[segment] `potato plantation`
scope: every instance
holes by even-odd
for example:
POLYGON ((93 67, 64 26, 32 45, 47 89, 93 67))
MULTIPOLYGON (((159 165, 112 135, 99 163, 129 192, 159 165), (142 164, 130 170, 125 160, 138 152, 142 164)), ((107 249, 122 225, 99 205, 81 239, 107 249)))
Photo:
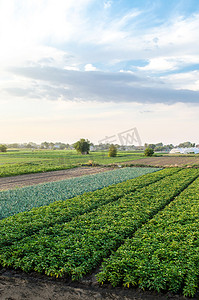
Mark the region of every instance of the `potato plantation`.
POLYGON ((170 291, 174 293, 182 293, 186 296, 194 296, 199 288, 199 224, 198 220, 199 212, 199 169, 170 168, 161 170, 150 168, 126 168, 60 182, 7 191, 0 193, 2 212, 0 224, 0 265, 5 268, 12 268, 21 270, 28 273, 33 271, 57 278, 71 278, 71 280, 76 281, 93 272, 95 268, 100 267, 96 276, 99 284, 104 285, 109 283, 114 287, 123 285, 128 288, 137 287, 159 291, 170 291))

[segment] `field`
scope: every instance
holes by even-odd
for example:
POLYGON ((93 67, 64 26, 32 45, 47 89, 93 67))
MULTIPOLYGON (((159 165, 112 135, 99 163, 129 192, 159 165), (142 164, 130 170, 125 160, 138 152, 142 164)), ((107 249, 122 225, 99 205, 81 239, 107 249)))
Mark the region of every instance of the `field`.
POLYGON ((64 180, 56 182, 53 182, 42 184, 26 187, 19 189, 4 191, 0 192, 0 219, 10 216, 17 213, 30 210, 35 207, 39 207, 41 206, 48 205, 53 202, 58 201, 69 199, 87 192, 87 193, 101 188, 110 186, 108 189, 110 189, 111 185, 130 179, 149 173, 160 170, 156 168, 123 168, 92 175, 88 175, 64 180))
POLYGON ((70 169, 84 165, 97 166, 108 166, 116 164, 138 166, 145 166, 166 167, 170 166, 174 167, 179 166, 177 167, 195 166, 199 167, 199 155, 185 155, 187 156, 178 155, 172 156, 168 154, 157 154, 155 157, 145 158, 143 153, 123 152, 118 153, 117 157, 108 157, 108 152, 92 152, 88 155, 80 155, 75 152, 77 151, 61 150, 25 150, 27 151, 20 150, 15 151, 9 151, 6 153, 0 153, 0 178, 24 174, 28 174, 70 169))
MULTIPOLYGON (((199 169, 193 169, 169 168, 138 176, 139 168, 135 172, 138 177, 112 185, 110 180, 106 187, 98 186, 97 190, 84 193, 69 199, 57 201, 45 206, 33 208, 32 210, 19 213, 0 221, 0 264, 2 268, 2 274, 15 269, 18 275, 23 277, 23 274, 39 274, 45 278, 52 277, 69 286, 74 282, 77 287, 89 282, 91 286, 98 286, 98 299, 109 299, 105 297, 99 298, 99 291, 103 295, 103 290, 110 286, 111 291, 116 291, 120 287, 117 297, 111 299, 136 299, 134 288, 138 287, 144 290, 150 290, 158 292, 167 292, 184 295, 184 299, 188 297, 197 297, 199 289, 199 226, 198 222, 199 206, 199 169), (121 286, 125 286, 126 294, 120 298, 121 286)), ((115 171, 125 173, 125 168, 108 172, 113 175, 115 171)), ((145 298, 139 294, 139 299, 154 299, 151 297, 145 298)), ((3 193, 8 201, 7 191, 3 193)), ((152 294, 158 297, 161 299, 161 294, 152 294)), ((91 176, 102 176, 102 173, 91 176)))
POLYGON ((79 166, 83 164, 102 165, 113 164, 115 163, 136 160, 142 158, 143 154, 130 153, 126 152, 120 152, 117 157, 108 157, 108 152, 92 152, 88 155, 81 155, 76 153, 76 151, 62 150, 61 151, 55 150, 46 150, 24 151, 20 150, 18 151, 11 151, 4 153, 0 153, 0 177, 12 176, 16 175, 43 172, 57 170, 61 170, 73 168, 79 166))
POLYGON ((126 162, 127 165, 138 166, 147 166, 166 167, 188 167, 192 166, 190 167, 196 166, 194 167, 199 167, 199 155, 184 155, 186 156, 180 155, 181 156, 175 155, 172 156, 168 154, 166 155, 157 157, 153 156, 154 157, 141 158, 137 161, 132 161, 126 162))

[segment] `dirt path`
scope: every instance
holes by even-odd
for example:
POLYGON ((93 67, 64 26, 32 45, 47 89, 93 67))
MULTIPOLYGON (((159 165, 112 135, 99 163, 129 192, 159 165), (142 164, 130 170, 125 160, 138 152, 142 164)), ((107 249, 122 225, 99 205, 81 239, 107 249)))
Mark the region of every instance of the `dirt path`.
POLYGON ((110 167, 79 167, 77 168, 69 169, 65 170, 48 172, 42 173, 28 174, 15 176, 0 178, 0 190, 12 189, 20 187, 32 185, 41 183, 45 183, 50 182, 62 180, 74 177, 77 177, 85 175, 89 175, 107 171, 114 169, 110 167))

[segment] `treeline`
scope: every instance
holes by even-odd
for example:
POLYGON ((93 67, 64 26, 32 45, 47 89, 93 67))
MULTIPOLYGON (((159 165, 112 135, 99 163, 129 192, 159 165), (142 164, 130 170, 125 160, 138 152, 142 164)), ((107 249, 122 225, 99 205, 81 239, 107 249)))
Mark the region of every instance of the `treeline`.
POLYGON ((163 145, 163 143, 151 144, 149 144, 145 143, 144 147, 145 149, 148 148, 152 149, 157 152, 160 151, 169 151, 174 148, 176 147, 183 148, 187 148, 198 147, 199 145, 196 145, 196 143, 192 143, 188 141, 189 142, 184 142, 179 144, 179 145, 174 146, 173 144, 163 145))
POLYGON ((149 144, 145 143, 144 146, 145 149, 148 148, 153 150, 157 152, 161 151, 168 152, 175 147, 174 146, 173 144, 164 145, 161 141, 160 143, 154 144, 149 144))
POLYGON ((25 143, 17 143, 7 144, 6 146, 7 148, 22 149, 47 149, 51 150, 55 149, 66 150, 64 149, 68 150, 73 149, 73 146, 67 143, 57 142, 56 143, 50 142, 46 142, 46 141, 39 144, 37 144, 33 142, 25 143))
MULTIPOLYGON (((54 142, 49 142, 45 141, 40 144, 34 143, 35 142, 22 143, 0 144, 0 152, 6 152, 8 148, 11 149, 30 149, 35 150, 33 149, 60 150, 71 150, 75 149, 74 144, 73 144, 58 142, 52 143, 54 142)), ((176 147, 183 148, 199 147, 196 143, 192 143, 188 141, 175 146, 171 144, 164 145, 162 142, 154 144, 153 143, 147 144, 149 143, 145 143, 144 146, 128 145, 124 145, 114 144, 116 147, 118 151, 143 151, 147 148, 153 149, 155 153, 156 152, 168 152, 172 149, 176 147)), ((92 143, 90 143, 90 150, 93 151, 108 151, 110 147, 109 143, 96 145, 92 143)))

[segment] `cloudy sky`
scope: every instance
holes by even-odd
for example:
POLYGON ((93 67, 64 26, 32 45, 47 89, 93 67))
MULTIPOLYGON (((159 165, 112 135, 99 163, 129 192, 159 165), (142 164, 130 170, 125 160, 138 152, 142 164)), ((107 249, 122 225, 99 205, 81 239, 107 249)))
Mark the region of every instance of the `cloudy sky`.
POLYGON ((64 0, 0 0, 0 143, 58 141, 71 143, 84 136, 96 144, 106 136, 112 136, 129 129, 136 127, 143 143, 148 142, 155 143, 160 142, 177 144, 184 141, 199 142, 199 0, 193 0, 64 0))

